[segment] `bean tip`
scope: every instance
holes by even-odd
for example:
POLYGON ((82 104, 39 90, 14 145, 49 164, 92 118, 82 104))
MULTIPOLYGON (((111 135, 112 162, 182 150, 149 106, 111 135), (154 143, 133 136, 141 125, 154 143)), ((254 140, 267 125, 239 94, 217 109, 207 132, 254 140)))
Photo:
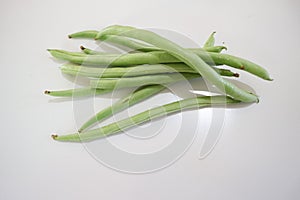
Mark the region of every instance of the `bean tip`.
POLYGON ((234 77, 238 77, 241 76, 237 73, 234 73, 233 75, 234 77))
POLYGON ((68 35, 68 38, 71 39, 73 37, 70 35, 68 35))
POLYGON ((44 94, 50 94, 50 91, 46 90, 45 89, 44 94))
POLYGON ((87 49, 83 46, 80 46, 81 51, 82 50, 83 50, 87 49))
POLYGON ((52 139, 57 140, 55 139, 59 136, 55 134, 53 134, 51 135, 52 139))

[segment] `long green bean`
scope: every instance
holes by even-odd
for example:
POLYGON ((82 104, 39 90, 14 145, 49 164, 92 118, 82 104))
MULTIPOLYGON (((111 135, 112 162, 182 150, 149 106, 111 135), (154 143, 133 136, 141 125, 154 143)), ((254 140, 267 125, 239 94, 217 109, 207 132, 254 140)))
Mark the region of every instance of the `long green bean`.
POLYGON ((70 54, 63 53, 59 51, 52 49, 48 49, 52 56, 56 58, 68 61, 74 63, 78 64, 93 65, 116 66, 128 66, 146 64, 172 63, 173 63, 180 62, 172 56, 163 52, 157 51, 144 53, 120 54, 112 54, 92 55, 78 56, 74 56, 70 54))
POLYGON ((86 39, 93 39, 97 36, 98 32, 99 31, 93 30, 85 30, 87 31, 82 31, 78 32, 68 35, 68 38, 72 39, 70 38, 86 39))
MULTIPOLYGON (((99 68, 87 67, 80 65, 69 63, 61 66, 60 68, 63 73, 78 76, 83 76, 97 78, 116 78, 125 77, 140 76, 157 74, 172 73, 178 72, 183 73, 197 73, 196 71, 186 65, 182 63, 168 64, 142 65, 132 67, 128 67, 124 68, 125 67, 103 68, 99 68)), ((220 75, 225 76, 233 76, 237 77, 240 75, 227 69, 221 69, 213 67, 220 75)))
MULTIPOLYGON (((202 50, 209 52, 212 52, 219 53, 223 50, 227 50, 228 49, 224 46, 213 46, 213 47, 199 48, 188 48, 188 50, 192 50, 199 49, 199 51, 202 50)), ((80 46, 81 50, 86 54, 93 55, 102 55, 106 53, 90 49, 83 46, 80 46)), ((131 51, 130 53, 132 53, 131 51)))
MULTIPOLYGON (((120 45, 136 50, 145 51, 145 52, 149 51, 153 51, 160 50, 159 48, 145 44, 135 41, 129 39, 121 36, 112 36, 108 35, 104 37, 103 36, 102 40, 108 43, 114 44, 116 45, 120 45)), ((79 38, 94 39, 98 33, 98 31, 83 31, 79 32, 68 35, 69 38, 79 38)))
POLYGON ((151 120, 157 118, 178 112, 187 109, 208 107, 209 106, 220 106, 222 105, 238 103, 239 101, 233 99, 228 97, 222 96, 216 96, 214 97, 203 97, 191 98, 178 101, 167 104, 150 109, 130 117, 111 124, 104 126, 100 128, 88 131, 82 134, 75 133, 73 134, 63 135, 59 136, 55 134, 52 135, 52 138, 59 141, 72 142, 87 142, 98 139, 114 135, 129 128, 143 123, 151 120))
POLYGON ((90 85, 92 88, 103 89, 116 89, 132 87, 139 87, 144 85, 161 84, 168 84, 180 81, 187 80, 200 77, 200 74, 184 73, 181 74, 177 73, 173 73, 169 74, 161 74, 148 76, 148 75, 144 76, 128 77, 114 79, 108 78, 94 79, 90 81, 90 85))
MULTIPOLYGON (((116 35, 110 36, 112 35, 106 35, 101 38, 102 42, 103 41, 110 44, 119 45, 130 48, 134 50, 143 51, 143 52, 158 51, 163 49, 156 47, 135 41, 128 38, 116 35)), ((100 31, 92 31, 88 30, 90 31, 83 31, 71 34, 67 37, 71 38, 90 39, 94 39, 98 33, 100 31)), ((207 46, 202 49, 203 50, 211 52, 215 52, 219 53, 223 50, 228 48, 222 46, 207 46)), ((90 52, 87 49, 86 52, 90 52)), ((209 37, 213 37, 213 35, 209 37)))
POLYGON ((48 90, 44 91, 44 93, 51 96, 60 97, 79 97, 95 95, 105 94, 106 93, 111 92, 111 90, 96 89, 88 87, 84 88, 77 88, 65 90, 53 91, 48 90))
POLYGON ((94 125, 97 121, 98 123, 106 119, 114 114, 123 110, 146 99, 158 93, 164 89, 166 88, 162 85, 148 85, 143 87, 142 87, 132 93, 121 99, 112 105, 102 110, 92 117, 86 122, 82 125, 78 131, 79 132, 81 132, 94 125))
POLYGON ((50 51, 55 51, 55 52, 67 55, 74 56, 85 56, 87 55, 83 52, 74 52, 58 49, 53 50, 51 49, 47 49, 47 51, 52 52, 50 51))

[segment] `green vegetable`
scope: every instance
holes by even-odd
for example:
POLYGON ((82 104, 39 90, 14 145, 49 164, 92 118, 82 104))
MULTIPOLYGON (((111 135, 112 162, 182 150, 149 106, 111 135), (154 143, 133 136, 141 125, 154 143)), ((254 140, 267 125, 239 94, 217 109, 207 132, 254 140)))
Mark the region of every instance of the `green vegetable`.
POLYGON ((48 90, 44 91, 44 93, 51 96, 62 97, 76 97, 91 96, 95 95, 104 94, 112 91, 110 90, 95 89, 93 88, 88 87, 86 88, 77 88, 65 90, 55 91, 50 91, 48 90))
MULTIPOLYGON (((90 77, 99 78, 118 78, 123 77, 142 76, 158 74, 173 73, 177 72, 184 73, 198 73, 186 65, 182 63, 170 64, 164 64, 144 65, 140 65, 132 67, 125 67, 103 68, 87 67, 80 65, 69 63, 61 66, 60 68, 62 72, 66 74, 90 77)), ((233 76, 238 77, 239 75, 230 71, 231 70, 224 69, 214 68, 220 75, 225 76, 233 76)))
POLYGON ((220 91, 225 93, 238 100, 245 102, 258 102, 258 97, 239 88, 230 82, 225 80, 200 58, 195 54, 184 49, 178 45, 174 43, 169 40, 149 31, 126 26, 111 26, 101 31, 100 31, 96 37, 96 40, 106 35, 121 35, 146 42, 162 49, 186 64, 200 73, 204 79, 208 81, 212 84, 216 86, 220 91))
POLYGON ((113 90, 123 88, 133 87, 137 87, 146 85, 159 84, 167 84, 174 83, 180 81, 187 80, 200 77, 200 75, 198 74, 186 73, 178 74, 180 73, 171 73, 169 74, 161 74, 148 76, 142 76, 118 78, 116 79, 106 78, 94 79, 90 81, 90 85, 92 88, 103 89, 108 89, 113 90))
POLYGON ((81 134, 76 133, 72 134, 57 136, 59 135, 52 135, 53 139, 60 141, 77 142, 87 142, 105 137, 111 136, 121 132, 129 128, 160 117, 169 115, 187 109, 193 109, 197 108, 197 109, 205 107, 214 106, 220 106, 224 105, 229 104, 239 103, 239 101, 233 99, 225 96, 217 96, 213 97, 203 97, 191 98, 178 101, 167 104, 150 109, 128 118, 119 121, 102 127, 94 130, 87 131, 81 134))
POLYGON ((62 73, 77 76, 84 76, 91 81, 88 87, 56 91, 45 91, 45 94, 60 97, 76 97, 91 96, 110 92, 116 89, 132 87, 139 88, 131 94, 129 94, 110 106, 99 112, 82 125, 78 131, 84 133, 80 134, 76 133, 62 136, 52 135, 53 139, 60 141, 79 142, 86 142, 105 137, 117 134, 129 128, 156 118, 169 115, 185 109, 209 107, 210 106, 223 106, 227 104, 246 103, 258 102, 258 97, 236 86, 221 76, 233 76, 238 77, 238 74, 226 69, 214 66, 224 65, 248 72, 266 80, 272 80, 266 70, 260 66, 245 59, 227 54, 219 53, 227 47, 221 46, 215 46, 215 32, 212 32, 204 44, 203 48, 183 48, 167 39, 149 31, 127 26, 111 26, 99 31, 89 30, 70 34, 68 38, 93 39, 108 43, 120 48, 125 47, 131 51, 123 54, 115 54, 97 51, 80 46, 82 52, 73 52, 56 49, 48 49, 52 56, 58 59, 64 60, 70 62, 61 66, 62 73), (99 123, 116 113, 128 108, 146 99, 151 97, 165 89, 166 85, 185 80, 189 80, 201 77, 212 85, 219 89, 220 93, 226 94, 209 97, 207 96, 185 99, 153 108, 145 111, 133 116, 105 126, 97 129, 87 131, 88 128, 92 127, 95 123, 99 123))
MULTIPOLYGON (((160 48, 135 41, 128 38, 116 35, 106 35, 101 38, 101 40, 104 41, 104 42, 119 46, 119 45, 130 48, 134 50, 142 51, 145 52, 156 51, 163 50, 160 48)), ((81 32, 74 33, 67 36, 70 38, 91 39, 95 39, 95 38, 98 33, 98 31, 83 31, 81 32)), ((206 46, 201 49, 207 51, 211 52, 215 52, 219 53, 223 50, 227 48, 223 46, 216 46, 212 45, 210 46, 206 46)), ((86 52, 88 54, 99 54, 96 52, 90 53, 93 52, 88 50, 84 50, 85 48, 83 46, 82 50, 86 52)), ((210 41, 213 38, 213 35, 210 35, 210 41)))
POLYGON ((214 36, 216 32, 213 32, 209 37, 203 46, 205 48, 213 47, 215 43, 215 39, 214 36))
POLYGON ((111 106, 99 112, 85 123, 84 123, 78 131, 80 132, 83 131, 97 122, 99 123, 105 119, 127 108, 144 100, 158 93, 164 89, 165 89, 165 87, 161 85, 149 85, 140 88, 133 93, 126 96, 115 103, 111 106))

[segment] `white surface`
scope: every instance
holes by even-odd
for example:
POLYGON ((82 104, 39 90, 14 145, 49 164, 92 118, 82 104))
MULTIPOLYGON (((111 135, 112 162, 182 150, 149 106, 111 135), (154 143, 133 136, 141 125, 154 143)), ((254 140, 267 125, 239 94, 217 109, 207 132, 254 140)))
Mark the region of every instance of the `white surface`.
POLYGON ((1 103, 0 178, 0 199, 150 199, 277 199, 300 200, 300 155, 300 122, 299 85, 300 63, 299 59, 300 45, 299 35, 300 3, 296 0, 262 1, 233 1, 184 1, 180 2, 162 1, 56 1, 19 1, 1 1, 0 15, 1 31, 0 45, 1 85, 1 103), (259 104, 244 108, 227 111, 222 138, 212 153, 205 160, 198 160, 199 143, 197 139, 185 155, 170 167, 154 173, 139 175, 120 173, 103 166, 91 157, 81 144, 59 143, 51 140, 49 136, 53 131, 62 133, 74 131, 76 127, 73 116, 72 103, 67 101, 57 103, 49 102, 49 97, 43 95, 43 89, 58 89, 69 88, 73 85, 63 78, 57 68, 58 64, 53 62, 45 50, 49 48, 62 48, 77 49, 78 43, 67 40, 65 36, 69 33, 86 29, 99 29, 112 24, 130 25, 145 28, 159 28, 173 30, 186 35, 196 41, 204 41, 211 31, 216 30, 218 43, 225 41, 230 53, 244 57, 261 64, 267 68, 275 80, 270 83, 245 74, 243 80, 251 85, 261 97, 259 104))

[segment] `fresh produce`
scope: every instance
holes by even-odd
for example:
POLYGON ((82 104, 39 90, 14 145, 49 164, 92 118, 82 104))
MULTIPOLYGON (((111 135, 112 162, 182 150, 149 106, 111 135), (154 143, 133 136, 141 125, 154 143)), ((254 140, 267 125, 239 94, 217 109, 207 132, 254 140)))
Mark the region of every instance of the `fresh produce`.
POLYGON ((126 48, 131 50, 127 53, 123 54, 114 54, 107 52, 100 52, 81 46, 82 52, 73 52, 55 49, 48 49, 51 55, 58 59, 67 61, 67 63, 62 65, 60 69, 64 73, 73 76, 81 76, 90 80, 90 84, 85 87, 58 91, 46 90, 45 94, 58 97, 85 97, 107 93, 122 88, 128 88, 130 87, 139 88, 131 94, 121 99, 112 105, 99 112, 80 127, 77 133, 59 136, 55 134, 52 135, 53 139, 61 141, 78 142, 86 142, 120 133, 121 131, 139 124, 186 109, 207 107, 217 105, 258 102, 258 97, 254 94, 238 87, 228 80, 223 78, 224 76, 238 78, 239 74, 228 69, 221 67, 222 64, 239 70, 243 70, 263 79, 268 80, 272 80, 266 70, 262 67, 245 59, 227 54, 221 53, 227 47, 221 46, 215 46, 214 31, 209 37, 202 48, 183 48, 175 43, 161 36, 150 31, 126 26, 111 26, 99 31, 89 30, 70 34, 69 38, 91 39, 100 40, 120 48, 126 48), (221 95, 200 97, 185 99, 153 108, 128 118, 102 127, 97 129, 87 130, 94 125, 110 117, 114 114, 130 107, 159 93, 171 84, 182 81, 187 81, 200 77, 216 87, 221 95))

